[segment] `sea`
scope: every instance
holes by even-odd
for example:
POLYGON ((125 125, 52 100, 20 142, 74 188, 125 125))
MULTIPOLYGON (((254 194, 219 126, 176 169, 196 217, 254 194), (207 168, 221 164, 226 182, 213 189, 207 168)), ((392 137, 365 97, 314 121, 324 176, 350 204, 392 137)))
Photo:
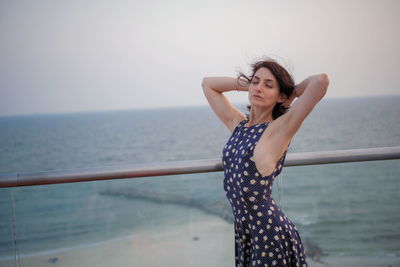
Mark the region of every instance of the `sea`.
MULTIPOLYGON (((166 176, 8 188, 0 188, 0 262, 12 259, 17 255, 22 258, 121 238, 139 229, 149 229, 156 232, 165 230, 165 225, 177 225, 190 223, 190 210, 196 209, 224 220, 228 223, 233 223, 231 208, 223 190, 223 172, 166 176)), ((208 159, 221 159, 222 149, 231 134, 208 106, 166 108, 54 114, 7 116, 0 117, 0 173, 24 173, 104 167, 133 166, 139 164, 208 159)), ((400 264, 400 159, 291 167, 285 166, 280 175, 274 179, 273 196, 280 208, 297 227, 310 257, 322 259, 327 255, 334 257, 389 258, 400 264)), ((400 146, 400 95, 347 98, 324 98, 306 119, 290 144, 288 155, 292 153, 400 146)), ((236 104, 239 109, 247 113, 246 104, 236 104)), ((233 250, 233 243, 225 246, 233 250)))

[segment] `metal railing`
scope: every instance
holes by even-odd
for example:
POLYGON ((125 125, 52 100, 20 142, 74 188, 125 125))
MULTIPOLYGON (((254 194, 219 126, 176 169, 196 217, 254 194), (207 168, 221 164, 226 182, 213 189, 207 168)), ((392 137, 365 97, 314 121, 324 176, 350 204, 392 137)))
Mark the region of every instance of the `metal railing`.
MULTIPOLYGON (((196 160, 171 162, 148 164, 139 164, 124 166, 117 166, 83 169, 63 170, 28 173, 0 173, 0 188, 5 187, 30 186, 35 185, 53 184, 105 180, 170 175, 223 171, 222 164, 220 159, 208 159, 206 160, 196 160)), ((311 152, 295 153, 289 153, 287 154, 284 166, 298 166, 322 164, 340 163, 366 161, 383 160, 400 159, 400 146, 385 147, 357 149, 311 152)))

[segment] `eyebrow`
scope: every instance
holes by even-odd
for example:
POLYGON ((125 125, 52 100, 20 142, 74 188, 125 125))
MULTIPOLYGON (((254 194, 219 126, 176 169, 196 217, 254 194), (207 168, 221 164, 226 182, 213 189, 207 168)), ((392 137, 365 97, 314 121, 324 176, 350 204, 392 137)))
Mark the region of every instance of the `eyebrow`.
MULTIPOLYGON (((270 79, 264 79, 265 81, 276 82, 274 80, 270 79)), ((255 75, 254 78, 256 78, 260 80, 260 78, 259 77, 255 75)))

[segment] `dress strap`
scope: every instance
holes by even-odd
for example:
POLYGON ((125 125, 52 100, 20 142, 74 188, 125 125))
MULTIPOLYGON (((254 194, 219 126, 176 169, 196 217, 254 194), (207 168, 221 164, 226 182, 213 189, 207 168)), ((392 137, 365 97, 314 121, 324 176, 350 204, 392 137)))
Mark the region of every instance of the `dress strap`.
POLYGON ((247 118, 243 120, 239 123, 239 125, 244 126, 245 123, 248 122, 248 118, 247 118))

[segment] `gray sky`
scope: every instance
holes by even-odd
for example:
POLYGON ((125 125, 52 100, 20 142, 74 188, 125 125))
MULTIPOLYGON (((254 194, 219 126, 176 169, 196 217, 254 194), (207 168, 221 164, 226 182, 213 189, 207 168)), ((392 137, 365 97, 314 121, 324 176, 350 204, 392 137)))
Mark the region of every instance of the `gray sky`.
MULTIPOLYGON (((400 0, 339 0, 335 1, 315 0, 300 1, 274 0, 220 1, 202 0, 98 1, 75 0, 63 1, 37 1, 1 0, 0 8, 0 115, 108 110, 197 105, 207 104, 201 88, 201 81, 203 76, 235 76, 238 68, 248 74, 249 64, 263 56, 272 56, 289 68, 298 82, 312 74, 323 72, 329 74, 331 83, 325 98, 400 94, 399 82, 400 70, 400 0)), ((247 103, 247 93, 230 92, 229 97, 236 103, 247 103)))

